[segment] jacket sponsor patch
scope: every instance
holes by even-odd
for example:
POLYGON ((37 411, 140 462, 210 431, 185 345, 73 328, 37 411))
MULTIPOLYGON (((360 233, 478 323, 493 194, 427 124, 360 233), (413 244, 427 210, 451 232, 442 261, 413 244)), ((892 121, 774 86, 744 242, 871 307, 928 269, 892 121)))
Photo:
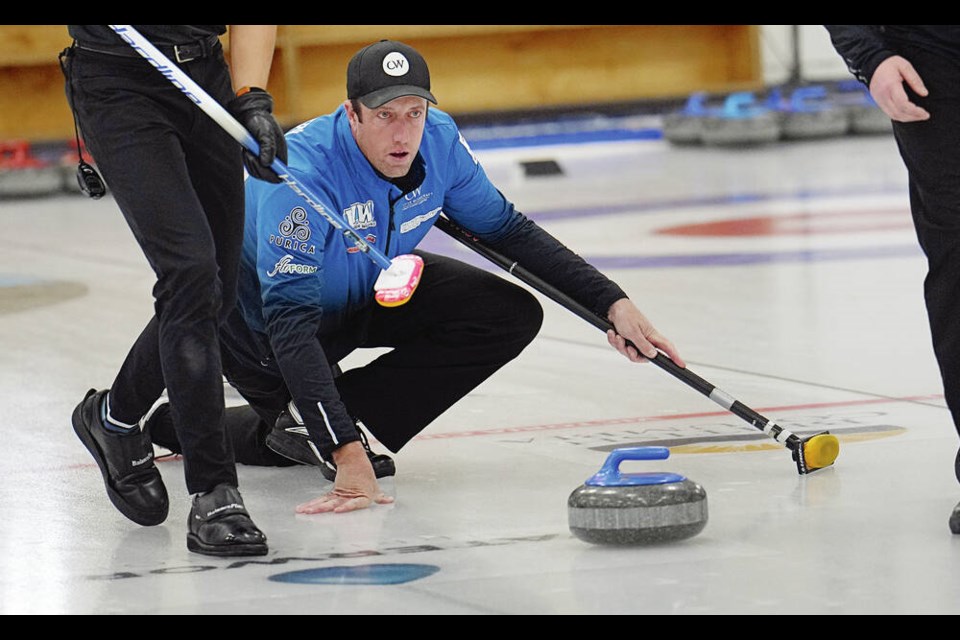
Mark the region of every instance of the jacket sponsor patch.
POLYGON ((278 234, 270 234, 269 243, 285 249, 305 253, 309 255, 315 253, 315 246, 308 243, 312 234, 309 224, 307 211, 302 207, 296 207, 278 224, 278 234))
POLYGON ((434 193, 430 192, 424 194, 420 187, 419 187, 403 196, 404 201, 401 207, 401 210, 405 210, 411 207, 418 206, 428 201, 434 193))
POLYGON ((376 226, 376 222, 374 218, 374 203, 371 199, 363 203, 354 203, 343 210, 343 214, 350 226, 357 230, 364 229, 376 226))
POLYGON ((423 223, 426 222, 435 217, 440 213, 442 209, 440 206, 424 214, 422 214, 402 223, 400 226, 400 233, 406 233, 418 227, 423 223))
POLYGON ((288 254, 280 259, 275 265, 273 269, 267 273, 267 277, 272 277, 278 274, 312 274, 317 272, 318 266, 299 264, 292 262, 294 257, 288 254))
MULTIPOLYGON (((377 239, 376 234, 368 233, 365 238, 366 242, 370 245, 374 245, 377 239)), ((356 253, 360 252, 360 248, 356 245, 352 245, 347 248, 347 253, 356 253)))

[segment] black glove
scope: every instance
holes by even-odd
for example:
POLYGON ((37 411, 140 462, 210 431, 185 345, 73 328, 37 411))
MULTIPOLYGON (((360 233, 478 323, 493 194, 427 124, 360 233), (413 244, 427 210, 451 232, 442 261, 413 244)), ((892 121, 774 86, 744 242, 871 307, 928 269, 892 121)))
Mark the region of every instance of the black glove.
POLYGON ((283 130, 272 115, 273 103, 272 95, 260 88, 253 87, 241 91, 239 96, 232 100, 227 106, 228 111, 244 126, 258 143, 260 148, 259 157, 244 149, 244 163, 249 174, 254 177, 274 183, 282 182, 270 166, 276 157, 285 164, 287 160, 287 146, 283 130))

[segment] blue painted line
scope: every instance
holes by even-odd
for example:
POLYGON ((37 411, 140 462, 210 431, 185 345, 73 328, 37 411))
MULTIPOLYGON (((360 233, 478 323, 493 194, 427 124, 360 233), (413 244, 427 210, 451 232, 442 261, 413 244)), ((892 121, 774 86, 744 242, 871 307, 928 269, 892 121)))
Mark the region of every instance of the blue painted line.
POLYGON ((34 284, 42 281, 40 279, 24 276, 10 276, 0 275, 0 287, 13 287, 34 284))
POLYGON ((537 121, 529 120, 503 124, 461 124, 461 132, 475 150, 536 146, 580 144, 637 140, 663 140, 662 119, 656 116, 635 114, 622 116, 592 114, 537 121))
POLYGON ((614 142, 636 140, 659 140, 664 137, 661 129, 642 129, 638 130, 624 129, 605 130, 578 132, 569 132, 528 136, 513 136, 485 139, 471 136, 468 131, 463 134, 474 150, 487 150, 505 148, 543 146, 567 144, 583 144, 601 142, 614 142))
POLYGON ((389 585, 406 583, 432 575, 440 570, 436 565, 395 563, 397 564, 378 564, 355 566, 341 566, 316 568, 271 575, 269 581, 297 584, 345 585, 389 585))

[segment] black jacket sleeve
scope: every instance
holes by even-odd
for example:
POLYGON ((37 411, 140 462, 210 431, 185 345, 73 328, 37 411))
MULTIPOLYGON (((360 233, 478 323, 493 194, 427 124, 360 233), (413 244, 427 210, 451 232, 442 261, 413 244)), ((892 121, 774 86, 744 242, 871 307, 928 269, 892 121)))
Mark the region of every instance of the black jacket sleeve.
POLYGON ((340 397, 334 381, 333 372, 318 337, 322 309, 294 301, 273 305, 265 316, 267 332, 274 355, 288 389, 311 437, 325 459, 330 460, 334 450, 359 438, 355 425, 340 397))
POLYGON ((868 87, 874 73, 879 65, 886 59, 896 54, 886 43, 883 37, 883 25, 824 25, 828 32, 833 46, 844 60, 849 71, 860 81, 868 87))

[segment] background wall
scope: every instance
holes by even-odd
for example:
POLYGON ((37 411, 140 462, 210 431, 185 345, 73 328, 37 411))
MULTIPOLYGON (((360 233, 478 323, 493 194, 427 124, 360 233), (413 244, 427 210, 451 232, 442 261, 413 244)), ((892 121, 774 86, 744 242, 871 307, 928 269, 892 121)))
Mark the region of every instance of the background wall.
MULTIPOLYGON (((669 98, 684 98, 694 91, 723 92, 758 89, 790 80, 795 70, 793 35, 798 34, 801 80, 849 78, 822 25, 694 25, 282 25, 269 86, 277 99, 277 116, 286 127, 333 108, 343 98, 344 69, 351 54, 364 44, 384 36, 405 41, 419 49, 428 58, 441 107, 452 113, 524 110, 592 104, 618 104, 669 98)), ((65 25, 0 25, 0 140, 19 139, 47 141, 73 138, 73 124, 64 96, 63 80, 56 56, 70 42, 65 25)))
POLYGON ((800 57, 800 76, 803 81, 822 81, 852 78, 841 58, 833 48, 826 30, 822 25, 760 25, 760 51, 764 82, 769 85, 776 85, 788 81, 794 69, 794 55, 793 40, 796 33, 800 57))

